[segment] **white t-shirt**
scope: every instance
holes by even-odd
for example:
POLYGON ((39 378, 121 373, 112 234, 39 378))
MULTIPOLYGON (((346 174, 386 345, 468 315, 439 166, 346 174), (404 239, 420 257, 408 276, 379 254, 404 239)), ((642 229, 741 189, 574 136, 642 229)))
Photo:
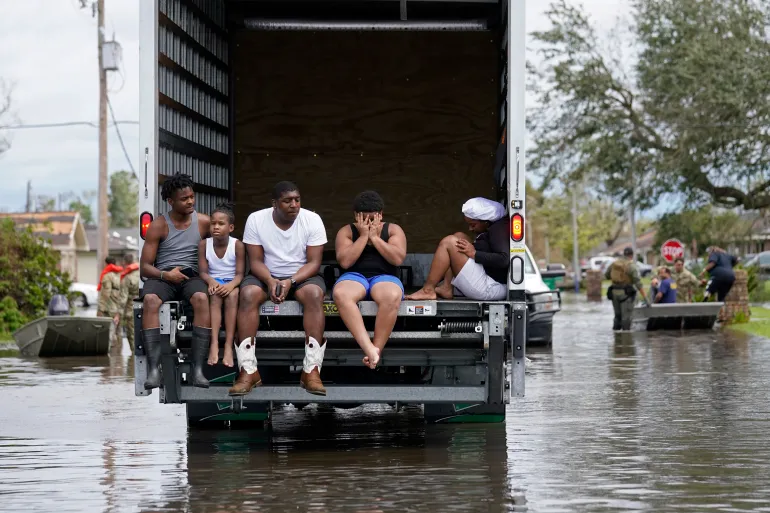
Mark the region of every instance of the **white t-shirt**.
POLYGON ((264 262, 273 276, 282 278, 291 276, 307 263, 307 246, 321 246, 327 243, 326 231, 321 217, 314 212, 301 208, 295 221, 289 229, 284 231, 277 226, 272 218, 273 208, 269 207, 252 213, 248 218, 244 230, 242 243, 262 246, 264 250, 264 262))

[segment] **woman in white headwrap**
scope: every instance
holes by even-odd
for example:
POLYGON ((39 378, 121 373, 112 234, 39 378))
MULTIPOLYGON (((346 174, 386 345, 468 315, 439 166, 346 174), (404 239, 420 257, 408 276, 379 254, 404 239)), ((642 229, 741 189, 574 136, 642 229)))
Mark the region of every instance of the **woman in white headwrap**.
POLYGON ((462 206, 462 211, 469 228, 476 236, 473 243, 465 233, 458 233, 445 237, 440 243, 435 253, 428 276, 421 290, 405 298, 411 300, 425 300, 438 298, 451 299, 454 295, 453 286, 467 298, 477 300, 497 300, 504 299, 507 293, 507 277, 509 254, 509 221, 504 207, 500 203, 484 198, 477 197, 469 200, 462 206), (443 278, 444 284, 438 286, 443 278))

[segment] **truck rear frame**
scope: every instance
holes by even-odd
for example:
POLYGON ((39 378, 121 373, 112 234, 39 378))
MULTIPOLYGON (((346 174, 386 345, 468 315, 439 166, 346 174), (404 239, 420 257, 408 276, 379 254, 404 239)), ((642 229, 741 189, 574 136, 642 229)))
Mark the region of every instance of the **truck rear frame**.
MULTIPOLYGON (((525 0, 478 0, 474 2, 442 2, 446 5, 487 4, 499 10, 498 25, 481 20, 404 20, 408 7, 431 3, 423 0, 400 0, 402 21, 341 21, 244 19, 242 25, 251 30, 282 30, 489 31, 498 42, 500 67, 498 114, 500 140, 495 178, 498 197, 508 210, 511 221, 509 295, 506 301, 485 302, 456 300, 403 302, 394 332, 383 355, 380 371, 372 372, 362 366, 360 350, 339 319, 334 303, 325 302, 327 347, 322 374, 327 391, 326 397, 312 396, 297 385, 303 354, 300 304, 262 304, 257 344, 257 355, 264 384, 242 397, 230 398, 226 391, 238 371, 220 364, 205 371, 212 386, 205 390, 187 384, 191 310, 184 302, 168 302, 161 308, 162 362, 163 384, 159 391, 161 403, 185 403, 190 424, 208 421, 269 421, 270 413, 277 404, 327 403, 348 407, 366 403, 423 404, 428 422, 503 421, 510 397, 524 397, 527 308, 539 299, 527 294, 524 285, 525 234, 524 103, 525 47, 525 0)), ((209 213, 217 201, 233 198, 235 189, 233 135, 234 76, 224 77, 216 68, 204 65, 206 60, 228 60, 235 39, 225 40, 228 4, 225 0, 147 0, 140 3, 141 145, 144 163, 140 184, 141 226, 165 207, 159 197, 158 185, 173 172, 193 172, 198 210, 209 213), (230 117, 218 111, 227 101, 230 117), (229 163, 220 156, 229 154, 229 163)), ((136 396, 151 395, 142 387, 148 369, 141 336, 142 304, 137 300, 134 308, 137 339, 135 365, 136 396)), ((358 305, 369 326, 377 310, 373 302, 363 301, 358 305)), ((358 2, 360 9, 389 2, 358 2)))

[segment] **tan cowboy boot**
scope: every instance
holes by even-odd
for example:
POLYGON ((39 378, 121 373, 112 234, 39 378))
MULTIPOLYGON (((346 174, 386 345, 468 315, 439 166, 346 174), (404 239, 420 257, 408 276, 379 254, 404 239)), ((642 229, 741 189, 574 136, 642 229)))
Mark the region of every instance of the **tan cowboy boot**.
POLYGON ((236 354, 240 371, 238 376, 232 387, 229 390, 229 396, 235 396, 246 395, 256 386, 260 386, 262 382, 260 375, 257 369, 257 360, 255 354, 255 338, 251 337, 243 340, 240 344, 235 346, 236 354))
POLYGON ((315 395, 326 396, 326 391, 320 377, 320 372, 322 365, 326 344, 326 338, 323 344, 319 344, 316 339, 312 337, 308 337, 306 341, 306 353, 303 362, 303 370, 300 381, 300 386, 310 393, 315 395))

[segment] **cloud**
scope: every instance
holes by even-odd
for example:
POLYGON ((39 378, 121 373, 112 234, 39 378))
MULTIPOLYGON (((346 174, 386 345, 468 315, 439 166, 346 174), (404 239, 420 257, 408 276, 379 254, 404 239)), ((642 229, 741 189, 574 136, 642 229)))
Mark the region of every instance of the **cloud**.
MULTIPOLYGON (((0 21, 0 72, 4 78, 15 83, 14 106, 24 124, 75 121, 98 122, 98 79, 96 22, 88 9, 79 9, 80 0, 24 0, 5 3, 0 21)), ((0 209, 17 210, 24 207, 27 179, 32 181, 34 193, 54 196, 62 192, 96 189, 98 182, 98 130, 90 127, 55 128, 14 130, 11 150, 0 156, 0 209)), ((123 49, 122 75, 109 73, 110 97, 117 118, 121 120, 138 120, 139 95, 138 52, 139 0, 106 0, 106 35, 109 40, 113 34, 123 49)), ((625 3, 614 0, 583 0, 584 6, 602 28, 610 28, 616 15, 623 11, 625 3)), ((121 125, 120 130, 134 166, 140 167, 141 158, 137 125, 121 125)), ((108 159, 110 172, 129 168, 113 127, 109 132, 108 159)), ((543 13, 548 3, 529 0, 527 22, 529 31, 547 28, 543 13)))
MULTIPOLYGON (((14 83, 14 109, 24 124, 53 123, 72 121, 98 122, 98 75, 96 22, 88 9, 79 10, 79 0, 26 0, 5 5, 0 22, 0 68, 3 78, 14 83)), ((60 192, 96 189, 98 182, 98 130, 90 126, 12 130, 12 148, 0 157, 0 208, 15 210, 24 206, 27 180, 32 180, 33 193, 54 196, 60 192)), ((106 0, 106 35, 109 40, 113 35, 123 48, 122 77, 115 73, 109 73, 110 97, 117 119, 136 120, 138 107, 138 4, 136 0, 106 0)), ((108 134, 108 159, 110 172, 129 168, 113 127, 108 134)), ((120 130, 135 167, 139 161, 137 125, 121 125, 120 130)))

